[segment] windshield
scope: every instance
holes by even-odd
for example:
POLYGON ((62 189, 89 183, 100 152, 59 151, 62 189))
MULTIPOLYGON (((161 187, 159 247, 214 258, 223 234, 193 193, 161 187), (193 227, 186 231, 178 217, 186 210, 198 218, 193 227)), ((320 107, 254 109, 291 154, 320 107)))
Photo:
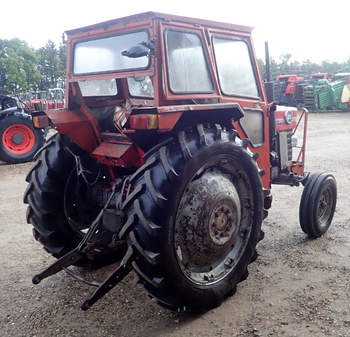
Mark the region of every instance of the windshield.
POLYGON ((75 75, 117 71, 116 72, 139 69, 144 69, 148 67, 149 62, 149 58, 146 56, 136 58, 132 58, 121 55, 122 51, 126 50, 141 43, 149 40, 149 36, 147 31, 139 31, 130 33, 76 43, 74 48, 73 65, 73 71, 75 75))

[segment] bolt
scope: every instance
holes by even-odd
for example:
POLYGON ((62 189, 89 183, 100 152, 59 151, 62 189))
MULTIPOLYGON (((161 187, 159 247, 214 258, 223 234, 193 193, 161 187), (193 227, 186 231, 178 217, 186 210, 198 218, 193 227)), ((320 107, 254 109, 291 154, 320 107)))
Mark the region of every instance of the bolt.
POLYGON ((248 232, 248 230, 244 229, 242 231, 241 229, 240 235, 242 239, 243 237, 243 239, 247 236, 248 232))
POLYGON ((225 262, 224 265, 227 269, 231 267, 233 263, 233 259, 232 258, 228 258, 225 262))

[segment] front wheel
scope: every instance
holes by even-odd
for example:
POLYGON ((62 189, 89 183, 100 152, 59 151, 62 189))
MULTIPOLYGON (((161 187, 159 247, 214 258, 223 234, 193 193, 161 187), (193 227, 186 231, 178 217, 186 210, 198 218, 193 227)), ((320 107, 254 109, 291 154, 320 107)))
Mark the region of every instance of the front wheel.
POLYGON ((303 231, 311 237, 319 237, 327 231, 331 224, 335 212, 337 197, 337 188, 334 176, 326 173, 314 173, 309 176, 303 191, 300 203, 299 214, 300 225, 303 231))
POLYGON ((43 129, 35 129, 32 123, 31 117, 27 114, 19 113, 3 118, 0 122, 0 160, 10 163, 20 163, 32 160, 34 155, 44 143, 45 139, 45 133, 43 129))
POLYGON ((172 309, 202 311, 218 305, 228 296, 234 293, 237 283, 247 276, 247 267, 253 257, 256 245, 260 237, 263 214, 263 201, 261 179, 255 157, 246 147, 247 143, 238 138, 234 130, 226 131, 219 126, 205 130, 201 124, 195 130, 181 131, 176 139, 171 139, 161 147, 157 147, 146 156, 146 163, 129 179, 135 188, 123 206, 128 214, 128 220, 119 235, 126 236, 135 253, 135 259, 132 264, 147 290, 161 304, 172 309))

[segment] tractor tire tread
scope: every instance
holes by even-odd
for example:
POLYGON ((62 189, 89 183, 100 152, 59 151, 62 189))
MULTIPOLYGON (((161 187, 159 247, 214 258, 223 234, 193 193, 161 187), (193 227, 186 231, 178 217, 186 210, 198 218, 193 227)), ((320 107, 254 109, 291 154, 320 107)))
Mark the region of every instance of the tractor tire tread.
POLYGON ((61 134, 55 134, 49 141, 37 156, 37 160, 28 174, 26 179, 29 184, 24 195, 24 203, 28 204, 26 219, 33 227, 33 237, 42 244, 45 250, 52 254, 54 257, 59 258, 72 249, 80 240, 72 234, 68 226, 63 226, 61 217, 56 214, 60 203, 57 201, 63 188, 60 180, 56 180, 51 177, 59 175, 60 169, 67 170, 68 162, 73 160, 70 154, 63 150, 63 140, 61 134))
MULTIPOLYGON (((236 141, 237 132, 233 130, 225 131, 220 125, 216 125, 212 128, 206 129, 200 124, 190 131, 180 131, 177 136, 161 146, 157 146, 155 150, 151 150, 146 163, 152 160, 152 166, 142 167, 138 170, 137 177, 133 179, 135 185, 134 190, 123 204, 123 208, 128 214, 127 221, 119 234, 119 238, 128 237, 128 242, 134 249, 136 256, 132 264, 135 271, 139 276, 146 290, 163 305, 178 312, 183 306, 182 299, 177 299, 168 287, 170 281, 164 273, 162 265, 162 256, 158 249, 161 229, 164 225, 160 222, 150 218, 151 209, 156 210, 161 215, 165 209, 171 192, 170 187, 175 181, 180 181, 185 163, 192 158, 194 153, 215 143, 224 143, 233 142, 237 148, 242 148, 251 163, 256 169, 256 176, 261 171, 251 153, 240 140, 236 141), (184 159, 172 157, 171 152, 175 147, 184 159), (153 175, 158 179, 152 180, 153 175), (152 206, 145 207, 147 203, 152 206), (162 287, 158 287, 161 282, 162 287)), ((220 290, 214 297, 218 296, 209 306, 215 306, 220 304, 224 298, 235 292, 236 284, 245 279, 248 274, 247 265, 242 270, 237 270, 238 274, 233 284, 224 291, 220 290)), ((249 245, 246 249, 247 260, 246 265, 252 262, 256 253, 255 246, 258 241, 259 233, 252 241, 256 241, 254 247, 249 245)), ((196 303, 190 310, 196 310, 196 303)))

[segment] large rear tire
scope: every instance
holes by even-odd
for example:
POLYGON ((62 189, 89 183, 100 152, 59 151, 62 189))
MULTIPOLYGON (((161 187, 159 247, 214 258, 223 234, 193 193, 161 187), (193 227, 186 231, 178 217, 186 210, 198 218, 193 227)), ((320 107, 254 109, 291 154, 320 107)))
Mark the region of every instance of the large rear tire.
POLYGON ((133 246, 135 257, 132 265, 147 290, 162 305, 174 310, 185 310, 202 311, 217 306, 228 296, 234 293, 238 282, 246 278, 248 265, 254 256, 256 245, 260 238, 263 215, 263 197, 261 180, 255 156, 247 148, 247 141, 241 141, 234 130, 224 131, 218 124, 215 128, 205 129, 199 124, 196 129, 179 132, 177 139, 170 139, 155 148, 145 155, 146 163, 130 179, 134 189, 124 203, 122 208, 128 212, 128 219, 120 233, 121 238, 128 237, 129 245, 133 246))
MULTIPOLYGON (((29 172, 26 179, 28 185, 24 195, 24 202, 28 204, 27 213, 27 222, 33 225, 33 235, 35 239, 41 243, 47 252, 51 253, 54 257, 59 258, 77 246, 84 234, 84 229, 88 228, 89 220, 94 218, 100 209, 89 205, 80 205, 72 198, 75 186, 71 186, 74 182, 73 177, 76 177, 76 162, 72 154, 73 152, 82 159, 85 153, 63 136, 57 133, 49 139, 45 145, 37 154, 35 164, 29 172), (73 212, 75 207, 77 213, 78 212, 86 214, 85 227, 83 222, 76 221, 73 216, 67 214, 68 209, 73 212)), ((83 197, 89 193, 81 193, 83 197)))
POLYGON ((42 129, 38 129, 34 128, 30 115, 23 113, 16 113, 0 120, 0 160, 10 163, 20 163, 30 161, 32 160, 36 152, 41 148, 45 141, 45 131, 42 129))

